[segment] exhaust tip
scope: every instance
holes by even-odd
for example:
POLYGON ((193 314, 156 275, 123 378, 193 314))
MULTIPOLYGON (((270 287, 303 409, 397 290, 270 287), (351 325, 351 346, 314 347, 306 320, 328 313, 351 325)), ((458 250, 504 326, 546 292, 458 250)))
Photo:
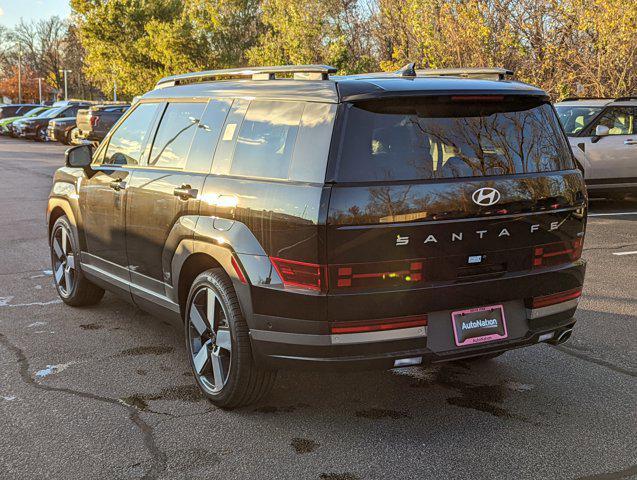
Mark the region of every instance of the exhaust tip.
POLYGON ((559 345, 564 343, 569 340, 572 334, 572 328, 565 330, 556 335, 553 339, 548 342, 549 343, 553 345, 559 345))

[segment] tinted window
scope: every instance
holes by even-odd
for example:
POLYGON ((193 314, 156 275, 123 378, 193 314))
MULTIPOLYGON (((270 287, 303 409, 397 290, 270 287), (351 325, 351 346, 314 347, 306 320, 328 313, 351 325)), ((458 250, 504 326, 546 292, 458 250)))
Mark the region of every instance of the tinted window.
POLYGON ((299 181, 321 183, 325 180, 326 167, 330 146, 333 126, 336 110, 336 104, 306 103, 301 122, 289 175, 290 179, 299 181))
POLYGON ((103 162, 104 164, 123 165, 138 165, 142 154, 143 149, 149 134, 149 129, 158 105, 154 103, 143 103, 138 106, 124 121, 117 129, 110 138, 109 143, 103 162))
POLYGON ((567 134, 576 134, 585 128, 601 111, 603 107, 570 106, 558 105, 556 108, 560 120, 567 134))
POLYGON ((635 116, 632 108, 613 107, 606 110, 595 124, 598 125, 603 125, 609 127, 609 135, 632 135, 635 131, 635 116))
POLYGON ((420 101, 416 99, 368 102, 350 108, 346 122, 338 176, 341 181, 380 181, 470 177, 559 170, 573 168, 570 154, 552 108, 547 104, 538 105, 529 100, 523 105, 520 101, 468 102, 420 101))
POLYGON ((250 105, 240 129, 236 144, 230 174, 270 178, 288 178, 291 160, 303 110, 305 104, 298 102, 253 101, 250 105))
POLYGON ((194 140, 189 153, 187 168, 188 171, 205 173, 209 172, 216 146, 221 133, 222 128, 232 102, 231 100, 212 100, 208 104, 200 122, 197 127, 194 140))
POLYGON ((165 110, 156 134, 148 164, 150 166, 168 168, 183 168, 186 162, 189 149, 205 108, 205 103, 170 103, 165 110))

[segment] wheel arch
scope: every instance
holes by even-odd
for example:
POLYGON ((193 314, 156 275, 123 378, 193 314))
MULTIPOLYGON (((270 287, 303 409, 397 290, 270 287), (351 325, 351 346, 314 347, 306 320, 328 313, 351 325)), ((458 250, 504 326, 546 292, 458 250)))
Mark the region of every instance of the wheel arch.
POLYGON ((69 203, 61 199, 51 198, 48 203, 47 214, 47 230, 48 234, 47 237, 49 243, 54 223, 62 216, 66 216, 69 220, 71 227, 74 231, 75 238, 79 241, 78 228, 75 215, 74 216, 73 210, 69 203))

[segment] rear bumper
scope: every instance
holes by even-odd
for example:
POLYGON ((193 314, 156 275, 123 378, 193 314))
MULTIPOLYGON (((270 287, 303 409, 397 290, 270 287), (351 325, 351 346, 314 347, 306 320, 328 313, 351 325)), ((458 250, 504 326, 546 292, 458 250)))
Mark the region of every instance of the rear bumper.
MULTIPOLYGON (((442 309, 428 311, 428 295, 421 291, 416 294, 424 300, 419 313, 428 313, 429 321, 427 327, 415 327, 373 332, 333 335, 329 334, 330 322, 277 317, 270 314, 253 314, 248 317, 254 358, 257 364, 268 368, 343 369, 388 369, 397 366, 396 360, 407 359, 414 364, 443 362, 515 349, 554 339, 561 333, 574 325, 577 299, 537 309, 526 309, 524 299, 579 287, 583 284, 585 265, 582 260, 568 267, 507 280, 502 279, 463 285, 463 288, 442 289, 438 294, 448 300, 435 304, 442 309), (451 311, 465 308, 494 304, 503 304, 510 334, 506 339, 474 346, 457 347, 454 342, 451 321, 451 311)), ((395 312, 396 305, 408 309, 414 300, 403 294, 393 302, 395 315, 410 314, 415 312, 395 312)), ((350 304, 360 306, 360 295, 349 297, 350 304)), ((370 297, 366 303, 375 303, 370 297)), ((359 312, 366 309, 356 308, 359 312)))

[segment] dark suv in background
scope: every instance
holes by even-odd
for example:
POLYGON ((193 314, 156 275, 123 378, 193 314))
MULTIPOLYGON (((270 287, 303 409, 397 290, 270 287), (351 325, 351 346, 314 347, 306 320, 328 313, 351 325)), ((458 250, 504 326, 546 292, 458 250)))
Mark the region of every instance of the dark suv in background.
POLYGON ((151 312, 183 320, 188 355, 198 386, 217 406, 233 407, 257 401, 271 388, 277 367, 390 368, 430 362, 492 357, 514 348, 545 342, 561 343, 570 336, 586 268, 581 256, 586 223, 587 201, 584 183, 545 91, 505 79, 506 69, 415 70, 412 63, 398 72, 336 77, 332 67, 311 65, 211 71, 164 78, 125 114, 95 151, 86 144, 67 151, 67 165, 56 172, 47 214, 54 278, 61 299, 72 306, 98 303, 107 288, 151 312))

